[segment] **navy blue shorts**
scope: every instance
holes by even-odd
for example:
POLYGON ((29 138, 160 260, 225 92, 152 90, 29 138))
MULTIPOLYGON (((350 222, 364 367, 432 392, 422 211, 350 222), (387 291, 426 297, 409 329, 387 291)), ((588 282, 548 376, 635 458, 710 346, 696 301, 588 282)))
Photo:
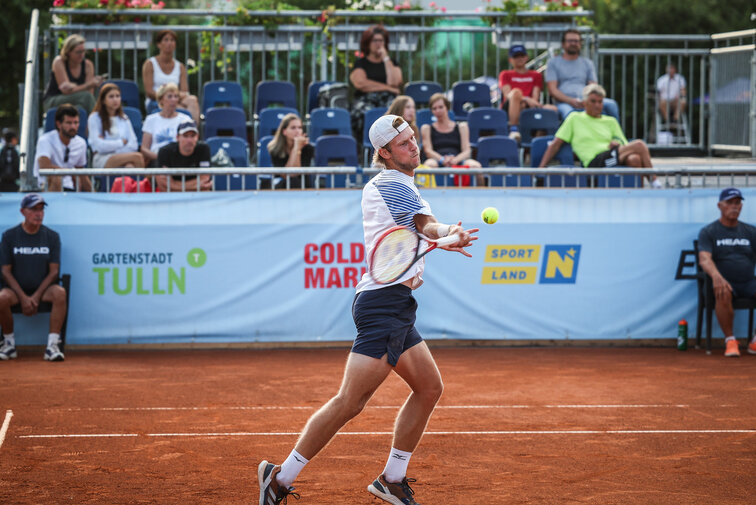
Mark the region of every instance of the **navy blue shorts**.
POLYGON ((734 291, 734 296, 748 298, 756 296, 756 278, 749 281, 739 283, 731 282, 730 283, 734 291))
POLYGON ((395 367, 401 354, 408 349, 421 342, 422 338, 414 326, 416 315, 417 303, 413 296, 410 288, 402 284, 398 284, 383 288, 360 292, 355 297, 352 307, 352 314, 357 330, 357 336, 352 347, 352 352, 379 359, 384 355, 388 353, 388 363, 395 367))

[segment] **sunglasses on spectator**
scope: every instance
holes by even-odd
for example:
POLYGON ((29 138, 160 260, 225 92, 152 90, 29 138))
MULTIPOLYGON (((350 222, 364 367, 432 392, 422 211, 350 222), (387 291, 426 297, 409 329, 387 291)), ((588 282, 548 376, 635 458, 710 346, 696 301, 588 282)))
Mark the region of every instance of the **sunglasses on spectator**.
POLYGON ((69 159, 70 148, 68 147, 65 148, 64 157, 64 163, 67 163, 69 159))

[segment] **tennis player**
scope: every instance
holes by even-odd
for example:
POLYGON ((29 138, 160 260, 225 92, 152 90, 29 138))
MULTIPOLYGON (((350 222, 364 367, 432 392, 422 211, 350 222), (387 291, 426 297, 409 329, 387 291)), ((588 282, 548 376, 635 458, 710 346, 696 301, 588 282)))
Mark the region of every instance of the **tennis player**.
MULTIPOLYGON (((293 451, 280 467, 264 460, 258 466, 259 505, 274 505, 285 502, 288 495, 300 498, 293 490, 292 484, 306 464, 321 451, 346 423, 359 414, 377 389, 393 370, 411 387, 411 392, 396 417, 392 446, 384 470, 367 488, 369 492, 387 502, 397 505, 417 505, 410 484, 416 480, 406 478, 406 471, 412 454, 419 442, 443 389, 440 373, 426 344, 414 326, 417 304, 411 291, 421 286, 424 261, 423 257, 393 284, 377 285, 367 272, 359 282, 352 308, 357 334, 346 364, 340 391, 309 419, 293 451)), ((386 115, 378 119, 370 128, 369 137, 375 149, 374 164, 385 168, 363 188, 362 204, 366 257, 370 255, 382 233, 397 225, 407 226, 434 240, 458 232, 460 241, 442 248, 471 256, 464 249, 472 244, 478 229, 463 230, 460 223, 453 225, 439 223, 433 216, 429 205, 421 197, 414 183, 414 170, 420 164, 419 151, 412 129, 400 116, 386 115)))

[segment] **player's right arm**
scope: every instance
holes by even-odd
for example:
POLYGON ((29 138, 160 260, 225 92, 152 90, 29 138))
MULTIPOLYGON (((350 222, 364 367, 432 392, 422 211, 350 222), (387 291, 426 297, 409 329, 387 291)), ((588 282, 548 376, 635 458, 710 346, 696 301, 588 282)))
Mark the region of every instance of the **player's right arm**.
POLYGON ((714 293, 717 300, 721 299, 725 295, 733 291, 732 287, 728 281, 724 278, 718 270, 713 260, 712 253, 708 251, 699 251, 699 263, 701 267, 712 279, 714 293))
POLYGON ((427 214, 415 214, 414 219, 416 229, 425 236, 433 239, 437 239, 454 234, 459 234, 460 239, 457 243, 442 247, 441 248, 446 250, 459 252, 466 256, 471 257, 471 255, 462 248, 471 246, 473 241, 479 238, 473 234, 480 230, 476 228, 465 230, 459 221, 456 225, 450 225, 439 223, 433 215, 427 214))

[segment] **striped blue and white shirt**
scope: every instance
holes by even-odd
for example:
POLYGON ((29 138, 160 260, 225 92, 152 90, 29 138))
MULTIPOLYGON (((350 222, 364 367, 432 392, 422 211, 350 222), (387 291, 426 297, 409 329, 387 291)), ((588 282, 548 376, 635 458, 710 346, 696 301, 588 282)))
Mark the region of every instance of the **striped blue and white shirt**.
MULTIPOLYGON (((363 189, 362 200, 364 239, 366 254, 366 259, 370 258, 373 250, 379 237, 388 229, 398 225, 405 226, 416 231, 414 220, 416 214, 432 215, 431 209, 428 203, 421 197, 412 177, 397 170, 389 169, 384 169, 366 184, 363 189)), ((418 287, 422 282, 422 275, 424 268, 424 257, 410 268, 405 274, 392 284, 397 284, 414 278, 412 284, 413 288, 418 287)), ((356 288, 357 292, 382 288, 387 286, 374 283, 369 273, 365 273, 356 288)))

